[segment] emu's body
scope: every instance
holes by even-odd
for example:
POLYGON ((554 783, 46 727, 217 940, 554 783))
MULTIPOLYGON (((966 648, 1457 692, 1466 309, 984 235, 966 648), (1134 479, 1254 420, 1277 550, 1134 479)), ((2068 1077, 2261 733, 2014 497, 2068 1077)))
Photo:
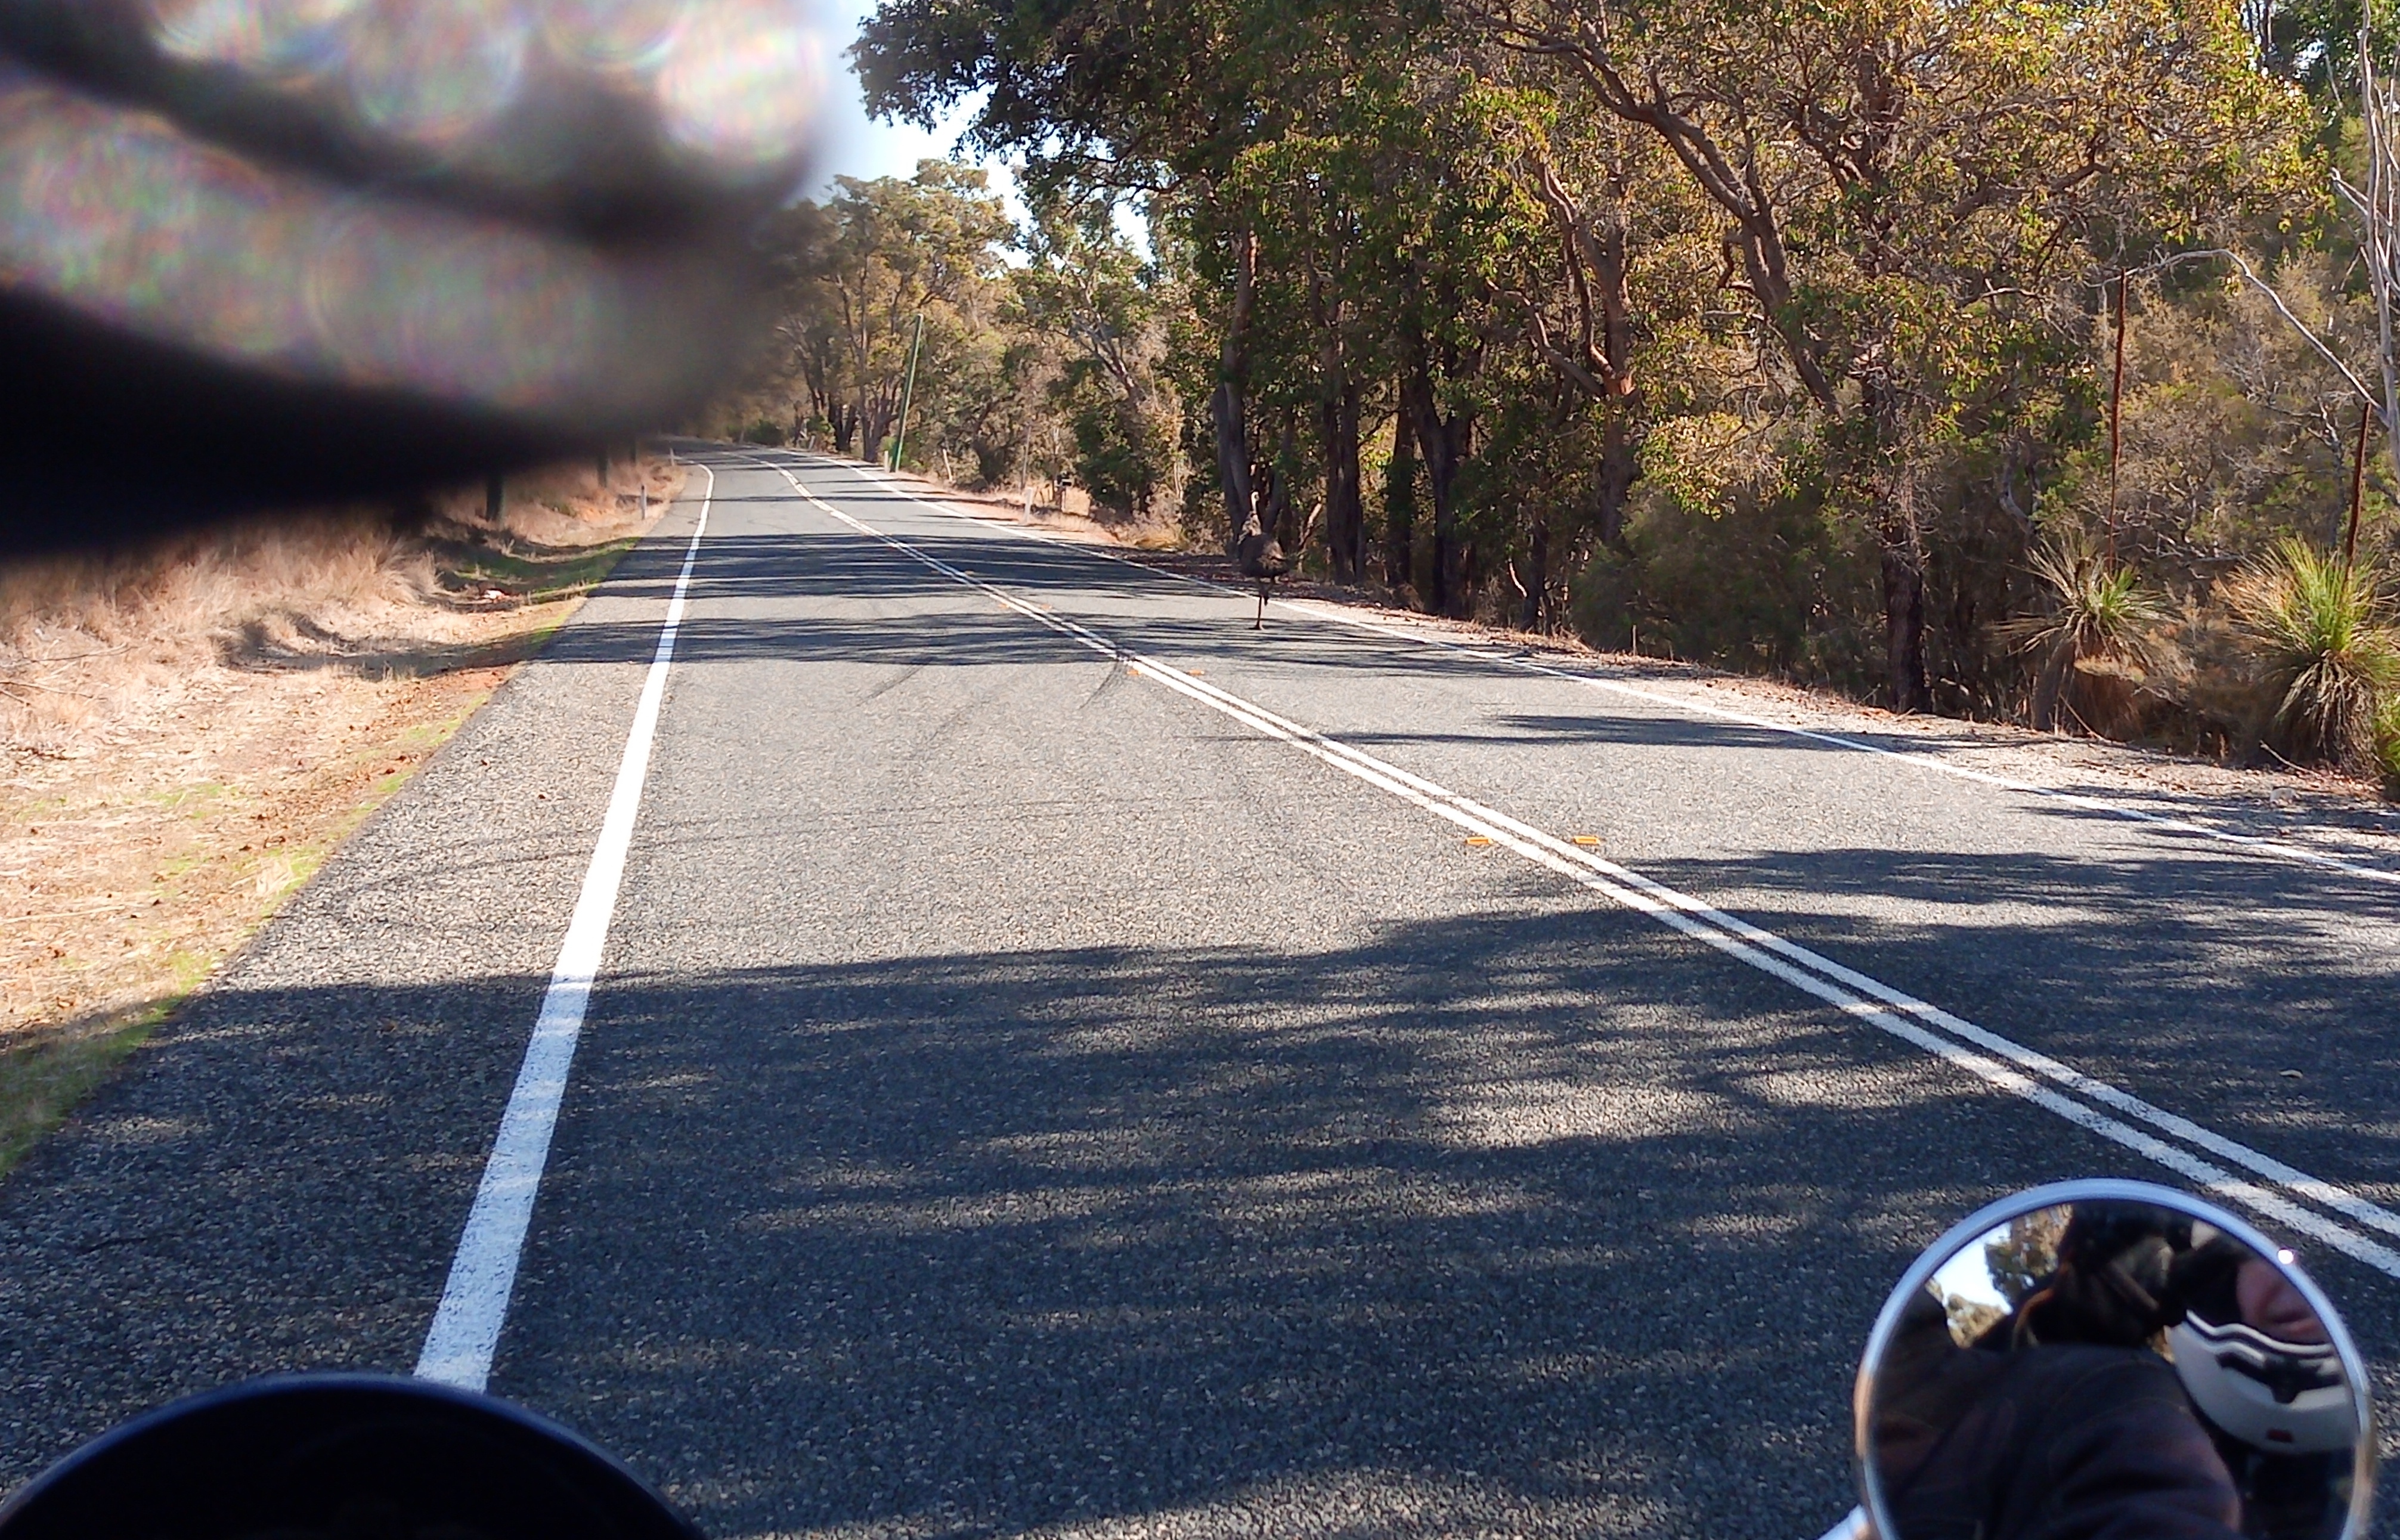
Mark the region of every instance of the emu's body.
POLYGON ((1260 603, 1254 629, 1262 629, 1264 612, 1272 583, 1289 573, 1289 563, 1279 544, 1272 535, 1260 531, 1245 537, 1239 543, 1235 552, 1242 575, 1258 580, 1260 603))

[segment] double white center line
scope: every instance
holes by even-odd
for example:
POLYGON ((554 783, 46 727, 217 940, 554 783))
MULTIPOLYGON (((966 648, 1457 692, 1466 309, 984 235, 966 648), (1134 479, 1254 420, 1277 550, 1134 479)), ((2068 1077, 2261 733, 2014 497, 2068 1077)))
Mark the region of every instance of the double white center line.
POLYGON ((2000 1088, 2393 1277, 2400 1277, 2400 1253, 2375 1234, 2400 1238, 2400 1215, 2209 1129, 1593 852, 1287 718, 946 563, 907 541, 874 529, 809 491, 784 466, 772 465, 798 495, 835 520, 1035 621, 1277 742, 1645 915, 2000 1088))

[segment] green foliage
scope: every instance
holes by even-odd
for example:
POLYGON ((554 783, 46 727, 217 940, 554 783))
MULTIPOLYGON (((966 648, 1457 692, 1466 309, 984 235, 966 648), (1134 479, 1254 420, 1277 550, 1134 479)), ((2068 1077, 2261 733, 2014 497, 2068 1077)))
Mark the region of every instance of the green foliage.
POLYGON ((1704 502, 1685 499, 1665 484, 1647 484, 1634 500, 1620 545, 1596 551, 1578 585, 1575 612, 1581 628, 1596 644, 1793 678, 1855 687, 1873 678, 1877 601, 1866 533, 1829 507, 1825 486, 1806 469, 1769 455, 1770 470, 1725 486, 1720 496, 1704 502))
MULTIPOLYGON (((2338 539, 2346 511, 2360 403, 2352 388, 2259 293, 2222 265, 2184 268, 2166 283, 2134 284, 2115 514, 2109 512, 2111 480, 2106 434, 2096 432, 2066 454, 2041 499, 2044 526, 2089 544, 2102 544, 2112 523, 2120 552, 2174 594, 2201 595, 2220 577, 2297 530, 2326 542, 2338 539)), ((2294 252, 2266 273, 2283 301, 2303 323, 2353 359, 2372 357, 2376 321, 2369 299, 2343 288, 2346 268, 2323 251, 2294 252)), ((2369 455, 2366 512, 2370 547, 2391 507, 2384 457, 2369 455)), ((2107 368, 2109 334, 2103 329, 2093 339, 2090 361, 2095 372, 2107 368)))
POLYGON ((984 171, 926 159, 911 178, 837 179, 837 194, 823 205, 804 200, 784 211, 760 236, 767 258, 782 278, 784 309, 760 376, 744 394, 780 407, 768 417, 822 425, 836 451, 876 459, 897 423, 921 316, 923 337, 919 377, 938 383, 966 379, 999 298, 1003 246, 1013 231, 984 171))
MULTIPOLYGON (((2358 155, 2339 92, 2358 0, 2245 7, 2222 0, 1499 0, 1377 7, 1347 0, 1208 0, 1062 12, 1004 0, 885 0, 857 49, 872 106, 930 121, 972 98, 975 147, 1024 157, 1036 215, 980 320, 943 337, 921 443, 989 480, 1037 462, 1122 511, 1180 507, 1195 540, 1258 518, 1320 572, 1364 546, 1385 586, 1424 606, 1538 626, 1567 613, 1591 639, 1828 682, 1905 708, 2076 718, 2099 730, 2241 738, 2252 721, 2287 746, 2331 732, 2353 763, 2363 742, 2352 707, 2258 706, 2260 633, 2216 595, 2228 575, 2298 533, 2325 541, 2347 508, 2357 394, 2319 345, 2365 372, 2379 345, 2373 313, 2325 178, 2358 155), (2112 414, 2112 280, 2134 270, 2120 413, 2112 414), (1126 241, 1117 213, 1138 197, 1150 239, 1126 241), (2241 250, 2273 295, 2244 283, 2217 250, 2241 250)), ((2396 492, 2376 455, 2366 480, 2365 549, 2390 545, 2396 492)))
POLYGON ((1176 432, 1180 402, 1160 375, 1166 332, 1180 293, 1177 278, 1140 252, 1118 226, 1115 198, 1043 199, 1028 229, 1014 229, 982 171, 928 159, 910 179, 838 180, 836 196, 822 205, 804 201, 784 211, 762 236, 768 258, 784 278, 775 348, 741 395, 750 442, 784 442, 785 433, 835 452, 877 459, 899 425, 912 348, 920 348, 904 450, 908 465, 980 487, 1043 484, 1045 499, 1081 484, 1101 509, 1139 516, 1171 495, 1182 474, 1176 432), (1012 244, 1025 260, 1004 261, 1012 244))
POLYGON ((1074 446, 1073 474, 1076 484, 1085 489, 1098 509, 1126 518, 1146 514, 1157 503, 1174 461, 1174 444, 1165 437, 1166 425, 1112 391, 1102 372, 1081 360, 1066 373, 1051 402, 1062 414, 1074 446))
POLYGON ((2049 611, 2002 623, 2000 634, 2039 662, 2031 708, 2032 725, 2041 731, 2054 728, 2062 702, 2086 726, 2104 730, 2118 725, 2132 704, 2126 687, 2152 653, 2152 634, 2169 620, 2167 607, 2134 571, 2088 545, 2073 540, 2037 547, 2026 563, 2046 596, 2049 611))
POLYGON ((2387 696, 2378 713, 2374 732, 2374 753, 2376 768, 2383 793, 2387 799, 2400 801, 2400 691, 2387 696))
POLYGON ((1181 470, 1177 434, 1178 398, 1161 373, 1169 312, 1180 297, 1180 288, 1160 264, 1145 256, 1119 226, 1119 202, 1111 198, 1054 196, 1040 202, 1020 243, 1029 260, 1012 275, 1012 316, 1028 335, 1040 343, 1054 365, 1045 402, 1066 429, 1074 445, 1072 474, 1098 508, 1130 519, 1151 516, 1172 500, 1181 470))
POLYGON ((2363 775, 2379 773, 2377 728, 2393 692, 2400 689, 2400 642, 2374 570, 2348 565, 2296 538, 2286 538, 2224 585, 2223 594, 2275 701, 2270 724, 2276 747, 2290 758, 2325 760, 2363 775))
POLYGON ((1984 1243, 1986 1273, 1996 1290, 2012 1307, 2021 1305, 2052 1278, 2057 1268, 2057 1250, 2073 1213, 2069 1207, 2058 1206, 2032 1212, 2011 1221, 2002 1233, 1984 1243))
POLYGON ((2131 568, 2110 566, 2094 552, 2038 552, 2031 566, 2052 594, 2058 606, 2050 616, 2029 620, 2025 638, 2030 647, 2063 646, 2078 660, 2102 656, 2138 657, 2148 629, 2165 619, 2164 608, 2131 568))

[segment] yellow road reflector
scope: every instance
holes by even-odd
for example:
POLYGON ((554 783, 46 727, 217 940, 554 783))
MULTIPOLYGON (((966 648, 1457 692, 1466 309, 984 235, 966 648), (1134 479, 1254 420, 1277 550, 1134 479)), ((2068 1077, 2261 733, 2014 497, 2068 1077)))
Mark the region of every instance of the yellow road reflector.
POLYGON ((1186 670, 1186 673, 1193 676, 1204 676, 1206 670, 1198 668, 1191 668, 1186 670))
POLYGON ((1464 843, 1471 847, 1487 847, 1493 844, 1492 838, 1484 836, 1467 836, 1464 843))
POLYGON ((1593 848, 1597 848, 1602 842, 1598 837, 1579 834, 1572 837, 1572 842, 1577 846, 1593 848))

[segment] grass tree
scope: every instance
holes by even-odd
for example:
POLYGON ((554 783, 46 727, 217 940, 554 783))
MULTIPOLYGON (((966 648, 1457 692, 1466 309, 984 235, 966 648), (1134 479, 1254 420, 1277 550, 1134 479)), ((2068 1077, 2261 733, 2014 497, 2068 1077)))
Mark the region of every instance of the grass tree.
POLYGON ((2279 752, 2293 759, 2330 762, 2359 775, 2378 774, 2381 725, 2400 687, 2400 638, 2377 574, 2291 537, 2223 584, 2221 592, 2261 673, 2264 694, 2270 702, 2268 739, 2279 752))
POLYGON ((2131 569, 2104 553, 2078 544, 2052 544, 2036 549, 2027 565, 2052 602, 2049 614, 2014 620, 2007 629, 2011 638, 2039 661, 2029 712, 2036 730, 2054 731, 2063 704, 2094 729, 2107 725, 2093 718, 2115 715, 2116 700, 2106 712, 2088 700, 2080 711, 2067 700, 2080 674, 2099 662, 2139 667, 2147 657, 2151 633, 2167 619, 2163 606, 2131 569))

